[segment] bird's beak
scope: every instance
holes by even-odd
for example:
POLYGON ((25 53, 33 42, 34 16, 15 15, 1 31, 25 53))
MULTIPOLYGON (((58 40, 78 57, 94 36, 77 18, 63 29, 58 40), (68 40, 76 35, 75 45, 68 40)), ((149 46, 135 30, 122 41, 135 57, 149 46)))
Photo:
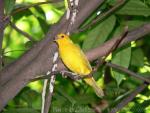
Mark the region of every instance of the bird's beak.
POLYGON ((58 37, 56 35, 55 40, 52 41, 57 42, 58 37))
POLYGON ((52 40, 55 42, 57 42, 57 39, 54 39, 56 40, 52 40))

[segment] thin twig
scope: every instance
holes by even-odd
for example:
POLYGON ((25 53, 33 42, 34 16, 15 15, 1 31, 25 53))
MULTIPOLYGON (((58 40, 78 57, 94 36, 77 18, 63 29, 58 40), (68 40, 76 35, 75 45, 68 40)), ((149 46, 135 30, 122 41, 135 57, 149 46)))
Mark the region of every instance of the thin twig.
POLYGON ((14 15, 19 12, 23 11, 32 7, 38 6, 41 5, 51 3, 55 3, 63 1, 61 0, 54 0, 52 1, 48 1, 35 3, 24 7, 19 8, 12 12, 10 15, 14 15))
POLYGON ((34 42, 34 38, 32 36, 18 28, 17 26, 10 21, 11 22, 9 22, 11 27, 15 29, 15 30, 23 35, 31 41, 34 42))
POLYGON ((3 54, 7 54, 8 53, 21 51, 26 51, 26 49, 22 50, 12 50, 4 52, 3 53, 3 54))
POLYGON ((117 64, 113 64, 108 62, 107 61, 106 66, 108 66, 121 71, 128 74, 129 75, 133 76, 134 77, 147 83, 150 84, 150 79, 148 78, 142 77, 142 75, 140 75, 131 71, 124 67, 116 65, 117 64))
POLYGON ((128 33, 128 26, 125 26, 124 30, 120 36, 120 37, 113 46, 110 50, 106 56, 107 57, 112 51, 116 50, 121 42, 126 36, 128 33))
POLYGON ((39 77, 33 78, 35 79, 30 79, 30 82, 32 82, 45 79, 50 79, 51 75, 58 74, 59 74, 59 71, 54 71, 56 72, 50 72, 52 73, 48 75, 44 75, 39 77))
POLYGON ((119 111, 120 110, 125 106, 131 101, 133 100, 136 95, 143 91, 146 87, 147 85, 148 87, 148 85, 144 83, 142 84, 138 87, 132 92, 131 93, 128 97, 124 98, 118 105, 111 109, 112 110, 108 113, 115 113, 119 111))
POLYGON ((92 77, 92 75, 91 74, 87 75, 86 75, 82 77, 76 74, 69 71, 53 71, 55 72, 51 72, 51 74, 38 77, 34 78, 35 79, 30 79, 30 82, 33 82, 39 80, 46 79, 50 79, 51 75, 61 74, 59 73, 61 73, 63 77, 66 77, 64 78, 69 77, 71 79, 77 81, 75 80, 79 80, 92 77))
POLYGON ((119 0, 117 4, 106 12, 102 14, 95 19, 90 23, 81 28, 80 28, 75 32, 82 32, 90 28, 97 23, 101 21, 105 18, 110 15, 115 11, 127 1, 125 0, 119 0))

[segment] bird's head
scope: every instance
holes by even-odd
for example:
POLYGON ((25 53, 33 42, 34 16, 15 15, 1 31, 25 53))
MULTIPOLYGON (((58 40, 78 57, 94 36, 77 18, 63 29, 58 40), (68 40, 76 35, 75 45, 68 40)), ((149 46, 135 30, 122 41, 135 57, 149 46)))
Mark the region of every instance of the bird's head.
POLYGON ((69 41, 70 39, 68 35, 61 33, 62 34, 58 34, 55 41, 57 41, 55 42, 59 44, 60 43, 64 43, 69 41))

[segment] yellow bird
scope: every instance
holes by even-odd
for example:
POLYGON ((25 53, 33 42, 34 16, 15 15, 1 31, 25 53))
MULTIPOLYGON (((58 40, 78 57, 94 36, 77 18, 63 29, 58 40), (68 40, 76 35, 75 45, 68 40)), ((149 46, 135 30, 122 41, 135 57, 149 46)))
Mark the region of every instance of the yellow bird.
MULTIPOLYGON (((90 64, 83 52, 77 45, 75 45, 69 37, 68 35, 64 34, 58 34, 57 37, 57 39, 55 40, 58 45, 59 50, 59 54, 64 64, 73 72, 77 74, 82 77, 88 75, 92 72, 92 69, 90 64)), ((89 77, 91 78, 86 78, 84 79, 86 83, 90 85, 95 91, 97 95, 97 96, 101 97, 104 96, 103 90, 99 87, 98 86, 96 82, 93 77, 89 77)))

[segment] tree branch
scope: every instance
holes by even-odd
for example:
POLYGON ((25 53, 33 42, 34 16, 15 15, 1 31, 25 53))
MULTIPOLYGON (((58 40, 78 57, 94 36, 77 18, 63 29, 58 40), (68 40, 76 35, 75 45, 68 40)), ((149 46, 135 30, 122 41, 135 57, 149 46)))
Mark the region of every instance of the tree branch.
POLYGON ((131 71, 124 67, 116 65, 117 64, 113 64, 108 62, 107 61, 106 66, 108 66, 121 71, 128 74, 129 75, 130 75, 140 80, 142 80, 142 81, 147 83, 150 84, 150 79, 149 78, 145 78, 141 76, 143 75, 140 75, 131 71))
POLYGON ((116 107, 112 108, 112 110, 108 113, 115 113, 119 111, 120 110, 125 106, 131 101, 135 98, 135 96, 141 92, 146 88, 147 84, 144 83, 140 85, 137 89, 132 92, 131 93, 128 97, 124 98, 116 107))
MULTIPOLYGON (((107 55, 107 54, 116 42, 117 41, 119 37, 114 38, 116 37, 113 38, 106 42, 102 45, 96 48, 89 51, 88 50, 86 54, 88 58, 88 59, 92 61, 93 59, 94 61, 96 57, 97 58, 107 55)), ((132 41, 135 41, 143 37, 144 36, 149 34, 150 32, 150 24, 147 24, 143 25, 129 32, 128 33, 126 37, 122 40, 118 47, 121 47, 126 44, 132 41)))
POLYGON ((34 42, 33 38, 34 40, 34 38, 27 33, 18 28, 17 26, 10 21, 9 24, 10 22, 10 26, 18 32, 23 35, 31 41, 34 42))

